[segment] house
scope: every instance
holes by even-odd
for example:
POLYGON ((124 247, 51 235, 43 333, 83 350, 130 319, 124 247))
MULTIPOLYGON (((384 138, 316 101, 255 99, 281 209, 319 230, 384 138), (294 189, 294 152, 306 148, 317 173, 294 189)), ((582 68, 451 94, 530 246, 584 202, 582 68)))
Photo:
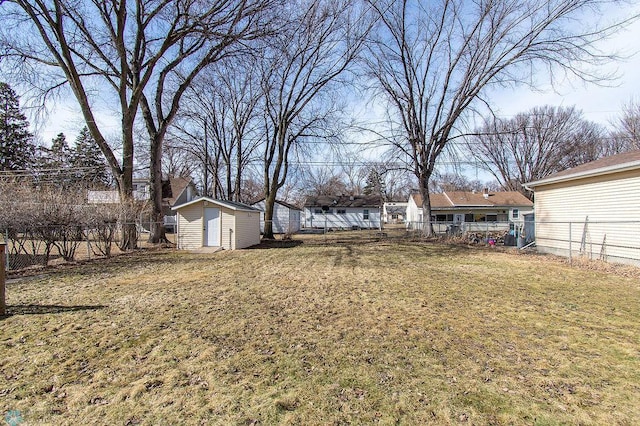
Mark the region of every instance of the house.
MULTIPOLYGON (((282 201, 276 200, 274 206, 273 219, 273 232, 279 234, 290 234, 300 231, 301 217, 302 209, 282 201)), ((262 234, 264 231, 265 199, 264 198, 251 204, 251 206, 261 210, 260 231, 262 234)))
MULTIPOLYGON (((195 186, 190 178, 178 177, 170 177, 162 182, 162 204, 164 219, 163 219, 166 230, 170 232, 175 232, 175 212, 171 208, 177 205, 188 202, 194 199, 196 195, 196 190, 195 186)), ((88 191, 88 202, 92 204, 116 204, 120 203, 120 199, 118 191, 113 190, 109 191, 88 191)), ((149 179, 135 178, 132 183, 133 191, 133 198, 140 203, 147 203, 150 199, 150 183, 149 179)), ((142 228, 146 230, 150 230, 150 218, 147 216, 140 219, 142 228)))
POLYGON ((304 206, 305 224, 305 228, 342 229, 377 229, 381 227, 381 211, 382 201, 380 196, 376 196, 358 195, 354 196, 344 195, 326 196, 308 197, 304 206))
POLYGON ((191 250, 207 247, 221 247, 225 249, 241 249, 260 243, 260 210, 244 204, 230 201, 213 199, 208 197, 200 197, 189 202, 175 206, 177 231, 176 241, 178 249, 191 250))
POLYGON ((614 262, 640 265, 640 149, 604 158, 569 169, 526 184, 527 188, 534 191, 535 201, 536 245, 539 252, 568 256, 579 254, 598 259, 614 262))
MULTIPOLYGON (((467 231, 482 231, 488 229, 486 224, 492 223, 491 230, 509 229, 511 223, 524 223, 524 215, 533 212, 533 203, 521 193, 516 191, 509 191, 493 192, 485 190, 481 192, 469 191, 448 191, 441 193, 430 194, 431 212, 431 220, 436 232, 444 232, 449 225, 456 225, 467 231)), ((409 198, 407 205, 406 220, 408 229, 420 229, 424 221, 422 205, 423 201, 421 194, 413 193, 409 198)))
POLYGON ((162 181, 162 202, 164 218, 164 225, 167 232, 175 232, 176 228, 176 213, 171 209, 175 206, 186 203, 193 200, 196 196, 196 189, 194 184, 190 178, 178 177, 171 177, 168 179, 162 181))
POLYGON ((386 224, 394 224, 403 223, 405 218, 408 202, 385 202, 383 205, 383 222, 386 224))

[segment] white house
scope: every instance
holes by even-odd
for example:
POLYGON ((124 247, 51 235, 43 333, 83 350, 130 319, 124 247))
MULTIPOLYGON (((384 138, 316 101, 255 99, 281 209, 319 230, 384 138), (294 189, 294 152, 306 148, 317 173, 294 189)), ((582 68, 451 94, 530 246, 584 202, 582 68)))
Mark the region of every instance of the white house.
POLYGON ((260 211, 254 207, 231 201, 213 199, 206 197, 202 197, 172 208, 177 212, 177 235, 176 240, 178 249, 192 250, 204 247, 221 247, 225 249, 241 249, 260 243, 260 211))
MULTIPOLYGON (((482 192, 464 191, 452 191, 430 194, 431 212, 431 221, 437 228, 440 223, 445 228, 450 224, 463 226, 467 230, 484 230, 481 224, 492 223, 501 223, 503 228, 508 228, 510 223, 524 223, 524 215, 533 212, 533 203, 520 192, 512 191, 491 192, 486 190, 482 192)), ((423 200, 421 194, 415 193, 410 196, 407 204, 406 221, 408 229, 420 229, 424 221, 422 204, 423 200)))
MULTIPOLYGON (((276 200, 275 202, 273 216, 273 232, 279 234, 289 234, 297 232, 300 230, 301 222, 301 216, 302 210, 299 208, 282 201, 276 200)), ((262 211, 261 213, 260 226, 260 233, 264 232, 265 200, 264 198, 250 205, 262 211)))
POLYGON ((307 197, 304 208, 305 221, 304 228, 340 229, 379 229, 381 226, 381 211, 382 201, 379 196, 372 196, 360 195, 356 196, 342 195, 337 196, 329 196, 307 197))
MULTIPOLYGON (((167 179, 162 180, 162 204, 164 219, 164 225, 168 232, 175 232, 176 218, 176 214, 173 207, 193 200, 196 196, 196 190, 195 186, 190 178, 178 177, 170 177, 167 179)), ((120 197, 118 191, 114 190, 104 191, 96 191, 90 190, 87 197, 90 204, 116 204, 120 203, 120 197)), ((135 200, 142 204, 147 203, 150 199, 150 189, 151 183, 149 179, 135 178, 132 183, 133 189, 133 196, 135 200)), ((150 230, 150 218, 148 216, 140 218, 140 223, 144 229, 150 230)))
POLYGON ((578 254, 592 258, 614 262, 640 265, 640 149, 604 158, 557 173, 537 181, 527 183, 526 187, 534 191, 535 201, 536 245, 540 252, 569 256, 578 254))
POLYGON ((392 223, 396 224, 404 222, 407 208, 408 204, 407 202, 385 202, 383 205, 383 221, 385 224, 392 223))

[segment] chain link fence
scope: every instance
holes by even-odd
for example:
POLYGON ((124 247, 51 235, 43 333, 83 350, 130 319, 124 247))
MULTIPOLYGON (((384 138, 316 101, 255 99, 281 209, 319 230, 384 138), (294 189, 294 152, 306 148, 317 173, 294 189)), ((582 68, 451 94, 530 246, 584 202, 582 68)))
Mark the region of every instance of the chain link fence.
MULTIPOLYGON (((88 227, 84 225, 63 225, 31 226, 20 229, 8 229, 0 230, 0 239, 6 246, 4 258, 7 271, 14 271, 48 266, 62 263, 108 257, 122 253, 118 246, 118 242, 122 239, 123 228, 129 225, 134 225, 137 232, 138 248, 144 248, 153 246, 148 242, 149 234, 149 224, 145 223, 144 227, 137 223, 133 224, 123 224, 115 222, 106 222, 99 226, 88 227)), ((175 235, 171 233, 166 233, 169 244, 175 244, 175 235)))
POLYGON ((628 264, 640 266, 640 221, 591 221, 587 219, 583 221, 535 221, 536 233, 535 241, 538 252, 558 255, 568 257, 570 261, 576 258, 628 264))
POLYGON ((407 241, 421 241, 425 239, 427 225, 431 227, 431 236, 437 240, 479 245, 512 247, 567 257, 570 262, 576 258, 635 265, 640 267, 640 221, 539 221, 526 220, 514 222, 473 222, 469 223, 435 222, 429 224, 421 222, 409 222, 402 224, 386 224, 377 229, 348 230, 331 228, 303 228, 299 233, 313 235, 308 240, 323 243, 359 242, 392 240, 407 241))
MULTIPOLYGON (((479 245, 511 246, 523 249, 534 248, 539 252, 564 256, 572 260, 576 258, 640 265, 640 221, 613 222, 584 220, 580 221, 553 222, 547 221, 454 223, 450 222, 431 222, 432 237, 440 240, 479 245)), ((0 240, 6 244, 5 264, 8 271, 13 271, 75 261, 107 257, 121 253, 117 243, 122 235, 123 225, 117 222, 105 222, 102 226, 68 225, 30 226, 23 229, 0 229, 0 240)), ((303 235, 306 243, 319 243, 323 244, 346 243, 354 244, 379 241, 424 241, 427 223, 409 222, 402 224, 378 224, 374 227, 356 225, 351 227, 337 226, 302 228, 296 223, 291 223, 287 233, 279 234, 278 239, 297 239, 296 234, 303 235)), ((149 224, 136 223, 138 247, 149 247, 149 224)), ((167 233, 167 239, 174 245, 177 237, 172 233, 167 233)))

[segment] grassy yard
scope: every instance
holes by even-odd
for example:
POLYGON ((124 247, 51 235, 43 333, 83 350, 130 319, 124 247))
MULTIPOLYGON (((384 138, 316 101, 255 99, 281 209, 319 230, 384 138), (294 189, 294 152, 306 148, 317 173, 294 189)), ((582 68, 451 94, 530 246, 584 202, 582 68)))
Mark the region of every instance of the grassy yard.
POLYGON ((574 267, 555 260, 494 250, 404 242, 348 242, 308 243, 288 247, 200 254, 169 251, 143 252, 56 270, 11 282, 6 286, 10 315, 0 320, 0 421, 9 410, 19 410, 23 424, 352 424, 629 424, 640 424, 640 286, 638 275, 626 270, 602 270, 574 267))

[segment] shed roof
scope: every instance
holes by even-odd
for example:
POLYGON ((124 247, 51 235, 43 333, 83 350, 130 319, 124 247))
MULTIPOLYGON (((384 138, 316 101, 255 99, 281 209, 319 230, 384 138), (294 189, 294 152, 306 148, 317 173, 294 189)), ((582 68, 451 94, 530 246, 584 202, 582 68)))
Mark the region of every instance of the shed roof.
MULTIPOLYGON (((280 200, 276 200, 275 203, 279 204, 291 210, 295 210, 300 211, 302 210, 300 208, 286 202, 280 200)), ((251 203, 252 206, 265 200, 264 196, 263 198, 257 200, 251 203)))
POLYGON ((235 211, 243 211, 260 212, 261 210, 242 203, 232 201, 224 200, 213 199, 209 197, 199 197, 189 202, 176 206, 171 209, 178 210, 191 205, 205 201, 219 206, 228 208, 235 211))
POLYGON ((323 206, 342 207, 380 207, 382 203, 381 197, 376 195, 357 195, 353 196, 347 195, 338 195, 336 196, 326 196, 308 197, 305 203, 305 207, 319 207, 323 206))
POLYGON ((590 177, 599 176, 630 170, 640 169, 640 149, 628 152, 614 155, 606 157, 587 163, 559 172, 555 173, 537 181, 526 183, 525 186, 529 188, 534 188, 538 186, 568 181, 590 177))
MULTIPOLYGON (((523 206, 533 206, 533 204, 529 199, 519 192, 515 191, 511 191, 489 192, 487 199, 482 192, 463 191, 449 191, 451 192, 435 193, 429 195, 432 209, 462 208, 471 207, 500 207, 523 206)), ((412 194, 414 201, 418 207, 421 207, 423 200, 420 193, 412 194)))

